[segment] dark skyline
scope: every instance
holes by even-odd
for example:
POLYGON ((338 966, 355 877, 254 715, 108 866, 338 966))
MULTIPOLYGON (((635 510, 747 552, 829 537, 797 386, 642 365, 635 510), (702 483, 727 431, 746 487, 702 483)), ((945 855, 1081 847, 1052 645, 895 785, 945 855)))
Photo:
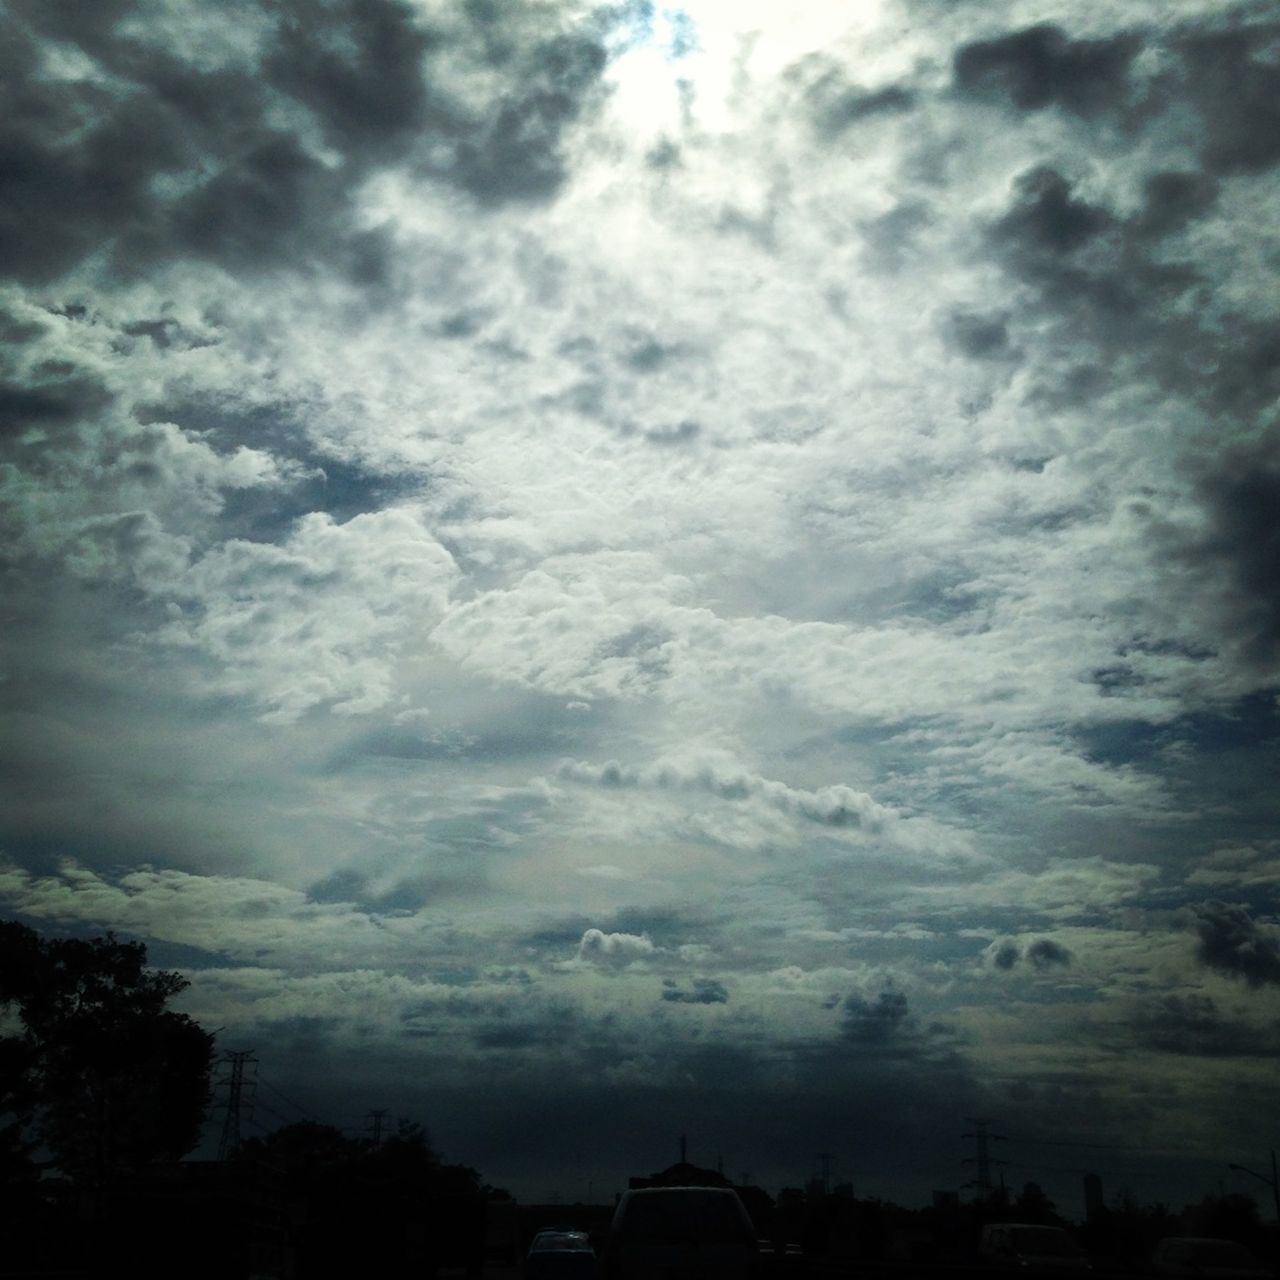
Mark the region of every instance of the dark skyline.
POLYGON ((1070 1211, 1086 1168, 1146 1201, 1256 1188, 1225 1165, 1264 1163, 1280 1106, 1280 839, 1275 788, 1280 738, 1280 292, 1280 22, 1257 3, 905 0, 593 5, 564 0, 112 0, 86 6, 10 0, 0 15, 0 519, 2 526, 0 913, 56 935, 118 932, 191 980, 180 1006, 317 1117, 346 1125, 375 1106, 425 1124, 441 1150, 522 1195, 613 1185, 667 1163, 676 1138, 775 1189, 805 1177, 825 1149, 859 1191, 914 1203, 966 1181, 966 1115, 997 1118, 1013 1185, 1038 1180, 1070 1211))

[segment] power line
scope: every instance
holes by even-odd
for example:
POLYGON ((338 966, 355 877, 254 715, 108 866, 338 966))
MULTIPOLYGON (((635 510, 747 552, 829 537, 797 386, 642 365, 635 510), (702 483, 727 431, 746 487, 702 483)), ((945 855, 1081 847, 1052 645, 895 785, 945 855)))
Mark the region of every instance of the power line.
POLYGON ((315 1120, 316 1118, 313 1112, 294 1101, 270 1082, 259 1077, 258 1081, 259 1085, 266 1088, 284 1103, 298 1112, 305 1118, 309 1120, 315 1120))
POLYGON ((1015 1134, 1007 1136, 1006 1140, 1029 1146, 1050 1146, 1100 1150, 1146 1153, 1200 1154, 1197 1148, 1165 1144, 1155 1145, 1125 1144, 1019 1136, 1015 1134))
POLYGON ((264 1112, 276 1120, 282 1125, 287 1126, 294 1123, 290 1118, 282 1114, 261 1101, 257 1101, 255 1107, 256 1110, 264 1112))

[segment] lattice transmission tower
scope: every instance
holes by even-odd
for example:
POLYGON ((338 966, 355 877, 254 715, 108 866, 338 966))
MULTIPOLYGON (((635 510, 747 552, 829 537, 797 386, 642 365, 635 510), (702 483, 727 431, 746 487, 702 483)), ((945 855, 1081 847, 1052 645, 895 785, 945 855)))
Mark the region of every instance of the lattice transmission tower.
POLYGON ((222 1064, 228 1068, 229 1072, 220 1083, 226 1087, 226 1099, 215 1106, 225 1109, 217 1157, 218 1161, 224 1161, 241 1144, 241 1123, 247 1083, 250 1099, 248 1109, 252 1113, 252 1098, 255 1081, 252 1074, 246 1083, 246 1065, 256 1069, 257 1061, 252 1050, 229 1051, 222 1060, 222 1064))

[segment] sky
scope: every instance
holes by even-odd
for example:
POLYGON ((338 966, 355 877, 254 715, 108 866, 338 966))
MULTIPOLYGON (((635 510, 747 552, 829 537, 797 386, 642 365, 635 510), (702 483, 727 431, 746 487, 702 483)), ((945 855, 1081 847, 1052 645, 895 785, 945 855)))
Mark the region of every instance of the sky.
POLYGON ((372 1108, 425 1123, 441 1152, 526 1197, 602 1195, 688 1154, 776 1189, 809 1178, 822 1151, 858 1192, 916 1204, 974 1178, 973 1117, 989 1119, 1010 1185, 1034 1178, 1075 1214, 1085 1169, 1143 1200, 1265 1190, 1225 1164, 1265 1168, 1280 1103, 1280 840, 1275 781, 1280 760, 1280 24, 1271 5, 1216 0, 689 0, 682 8, 632 0, 101 0, 89 6, 8 0, 0 18, 0 524, 2 531, 0 912, 56 935, 115 931, 191 981, 180 1002, 230 1050, 253 1049, 261 1082, 246 1134, 307 1114, 359 1131, 372 1108))

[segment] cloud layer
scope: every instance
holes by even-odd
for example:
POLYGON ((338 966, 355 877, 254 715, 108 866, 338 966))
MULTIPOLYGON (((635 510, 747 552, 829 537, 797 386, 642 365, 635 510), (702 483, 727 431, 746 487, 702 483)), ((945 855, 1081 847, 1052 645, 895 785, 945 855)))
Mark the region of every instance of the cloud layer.
POLYGON ((378 1099, 421 1118, 454 1154, 528 1195, 609 1185, 666 1161, 654 1134, 690 1130, 773 1185, 804 1180, 814 1151, 857 1133, 858 1188, 907 1198, 959 1181, 963 1115, 988 1113, 1027 1138, 1128 1131, 1144 1153, 1123 1174, 1140 1195, 1194 1195, 1179 1179, 1248 1146, 1252 1113, 1221 1098, 1275 1099, 1263 1058, 1279 1017, 1274 786, 1279 704, 1280 319, 1275 304, 1280 26, 1248 3, 984 6, 901 0, 857 6, 740 4, 439 3, 435 0, 237 0, 215 17, 182 0, 125 0, 68 8, 21 0, 0 16, 0 518, 4 577, 1 889, 5 910, 50 931, 121 930, 191 976, 190 1011, 258 1052, 265 1078, 335 1118, 378 1099), (560 1145, 586 1115, 611 1139, 593 1152, 560 1145), (529 1136, 517 1146, 483 1097, 507 1097, 529 1136))

